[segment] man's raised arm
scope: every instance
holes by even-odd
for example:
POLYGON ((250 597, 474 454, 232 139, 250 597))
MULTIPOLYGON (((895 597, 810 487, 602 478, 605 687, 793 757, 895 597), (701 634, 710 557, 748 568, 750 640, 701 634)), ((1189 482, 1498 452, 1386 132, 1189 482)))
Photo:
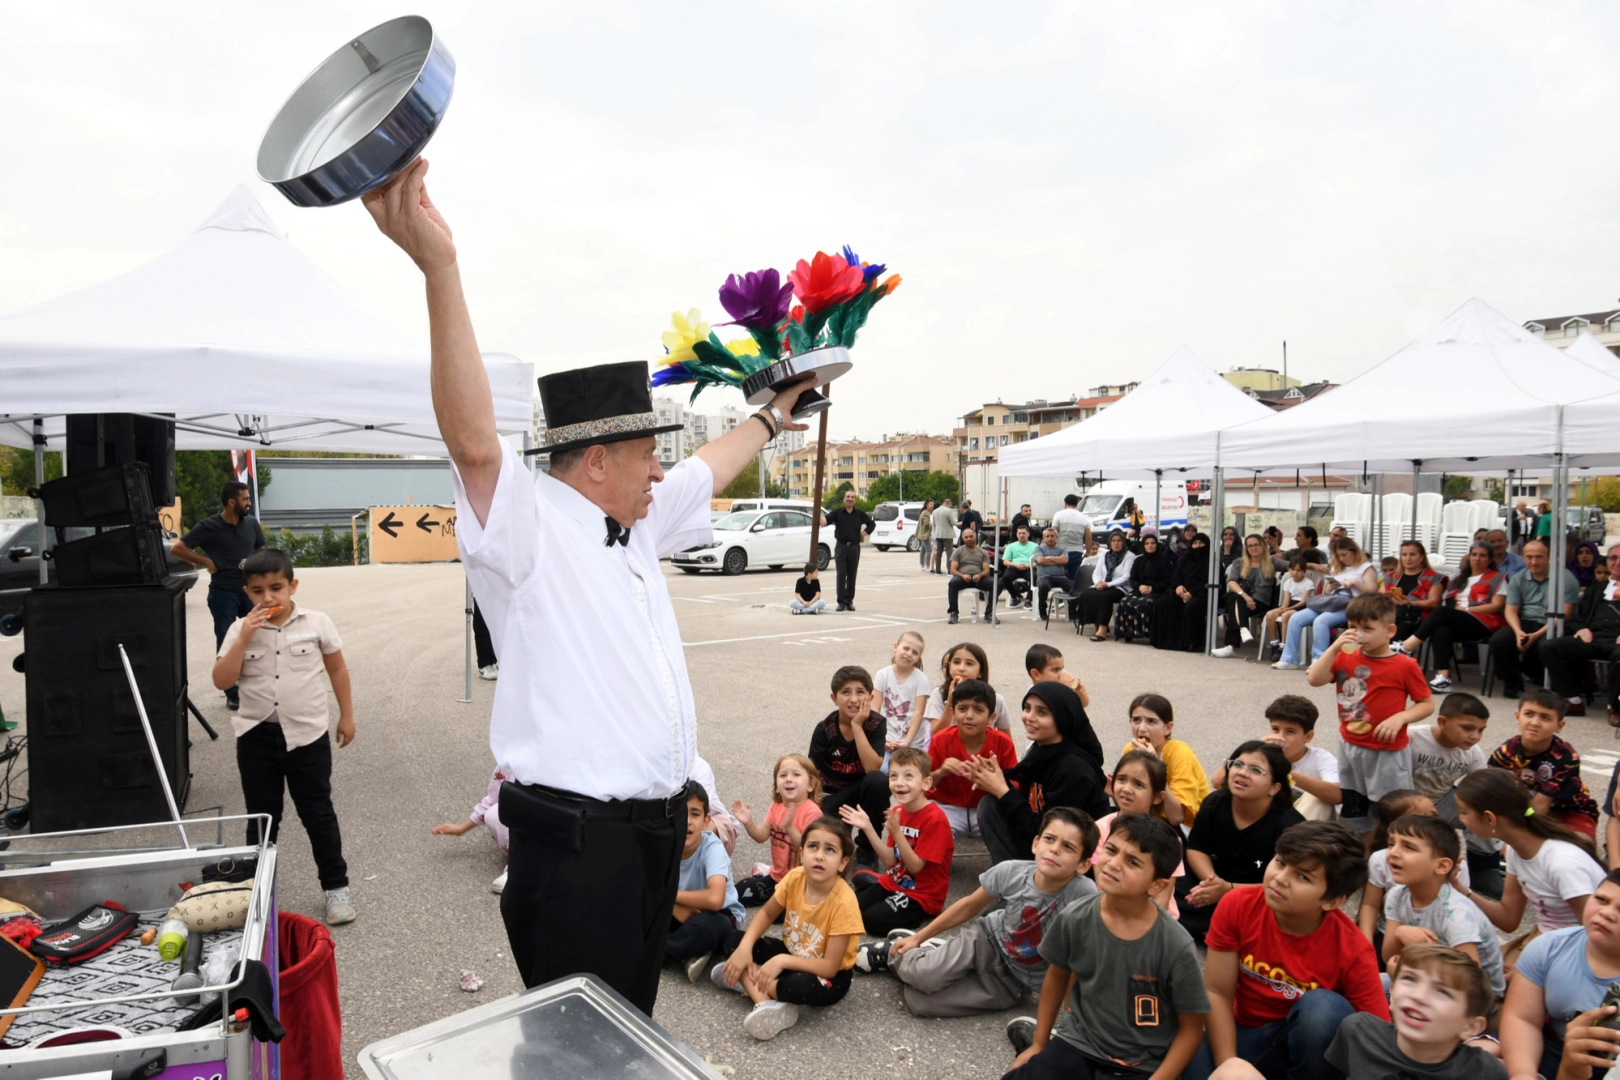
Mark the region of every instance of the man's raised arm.
POLYGON ((432 399, 441 436, 458 471, 471 508, 481 524, 486 522, 505 449, 497 434, 492 395, 463 292, 454 242, 449 228, 425 192, 426 159, 419 159, 393 182, 364 196, 363 202, 381 230, 411 257, 424 274, 430 326, 432 399))

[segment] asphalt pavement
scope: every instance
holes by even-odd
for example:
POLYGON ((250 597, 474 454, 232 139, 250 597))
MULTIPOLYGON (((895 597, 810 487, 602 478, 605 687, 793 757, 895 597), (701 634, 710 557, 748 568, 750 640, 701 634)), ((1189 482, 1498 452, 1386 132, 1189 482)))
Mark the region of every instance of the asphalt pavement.
MULTIPOLYGON (((462 820, 486 790, 493 766, 486 737, 494 684, 474 679, 471 704, 463 704, 464 580, 459 564, 304 569, 297 600, 329 614, 340 631, 354 686, 358 734, 354 745, 335 752, 334 790, 359 919, 336 929, 347 1074, 358 1078, 357 1054, 369 1043, 521 989, 490 882, 503 868, 503 857, 482 828, 462 838, 429 835, 435 823, 462 820), (459 989, 463 968, 486 980, 477 994, 459 989)), ((1265 734, 1264 705, 1280 693, 1307 693, 1324 712, 1317 743, 1335 746, 1332 693, 1306 687, 1304 677, 1243 661, 1155 651, 1145 644, 1092 643, 1061 623, 1047 630, 1020 611, 1002 611, 1003 623, 945 625, 945 579, 920 572, 914 554, 868 550, 862 558, 855 612, 793 617, 787 607, 795 572, 751 571, 735 578, 666 571, 682 631, 700 722, 699 749, 714 767, 723 800, 748 800, 762 816, 769 794, 771 764, 780 753, 807 748, 812 725, 830 710, 828 679, 841 664, 883 667, 901 630, 921 632, 931 679, 947 646, 976 640, 989 654, 991 681, 1016 709, 1028 682, 1021 660, 1029 644, 1056 644, 1092 693, 1091 717, 1110 757, 1128 741, 1127 706, 1133 694, 1151 690, 1168 696, 1176 708, 1175 736, 1190 743, 1210 770, 1240 741, 1265 734)), ((745 1080, 823 1080, 827 1077, 999 1077, 1012 1058, 1002 1027, 1017 1012, 949 1021, 911 1018, 893 976, 860 974, 845 1001, 824 1011, 807 1009, 799 1026, 760 1044, 741 1030, 746 1002, 670 968, 653 1018, 678 1038, 745 1080)), ((187 596, 191 695, 224 737, 213 743, 193 724, 191 811, 213 806, 242 812, 227 710, 209 678, 213 638, 202 586, 187 596)), ((305 835, 290 807, 281 835, 280 907, 320 918, 322 899, 305 835)), ((1616 739, 1600 716, 1571 719, 1565 734, 1585 756, 1587 781, 1600 795, 1616 759, 1616 739)), ((0 639, 0 706, 11 719, 25 716, 23 680, 9 668, 24 639, 0 639)), ((970 891, 989 862, 981 855, 956 860, 951 900, 970 891)), ((1495 697, 1488 747, 1513 734, 1512 709, 1495 697)), ((743 835, 733 865, 740 878, 769 853, 743 835)), ((1476 689, 1477 671, 1465 668, 1463 689, 1476 689)), ((822 587, 834 593, 830 569, 822 587)))

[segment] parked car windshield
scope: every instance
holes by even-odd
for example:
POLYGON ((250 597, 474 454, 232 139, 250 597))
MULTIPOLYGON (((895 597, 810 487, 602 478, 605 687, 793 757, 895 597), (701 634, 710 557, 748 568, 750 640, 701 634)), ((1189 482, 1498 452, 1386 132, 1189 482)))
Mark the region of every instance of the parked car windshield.
POLYGON ((874 509, 871 515, 876 522, 894 521, 899 515, 899 508, 892 504, 883 504, 874 509))
POLYGON ((738 531, 747 529, 760 516, 758 511, 746 511, 726 515, 712 524, 715 530, 728 531, 738 531))

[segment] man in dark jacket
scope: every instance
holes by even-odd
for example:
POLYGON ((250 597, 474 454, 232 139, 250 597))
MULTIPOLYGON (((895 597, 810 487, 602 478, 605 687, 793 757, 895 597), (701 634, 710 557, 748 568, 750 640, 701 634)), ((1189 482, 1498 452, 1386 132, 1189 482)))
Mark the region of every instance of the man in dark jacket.
POLYGON ((1569 621, 1565 636, 1543 641, 1540 646, 1541 658, 1550 676, 1553 691, 1567 698, 1566 715, 1585 716, 1584 677, 1586 664, 1591 661, 1608 661, 1608 718, 1611 726, 1620 727, 1620 591, 1620 544, 1609 549, 1606 559, 1611 576, 1607 586, 1595 583, 1587 587, 1573 618, 1569 621))
POLYGON ((854 611, 853 599, 862 543, 875 529, 875 520, 856 506, 856 497, 854 491, 845 491, 842 506, 823 515, 822 525, 833 527, 835 540, 834 556, 836 575, 837 611, 854 611))

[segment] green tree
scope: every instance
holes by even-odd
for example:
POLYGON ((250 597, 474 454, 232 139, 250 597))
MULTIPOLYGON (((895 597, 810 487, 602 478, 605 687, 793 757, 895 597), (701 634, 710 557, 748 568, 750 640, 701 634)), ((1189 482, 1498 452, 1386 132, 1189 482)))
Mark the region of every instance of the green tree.
MULTIPOLYGON (((0 493, 9 496, 25 496, 28 488, 35 486, 34 450, 11 447, 0 447, 0 493)), ((45 477, 47 481, 62 476, 62 452, 48 452, 44 455, 45 477)))
MULTIPOLYGON (((956 499, 959 493, 959 482, 954 474, 937 471, 923 472, 907 471, 903 479, 903 491, 904 501, 919 502, 932 499, 937 503, 945 498, 956 499)), ((884 501, 902 501, 902 477, 896 473, 890 473, 872 482, 868 488, 867 498, 862 505, 869 509, 884 501)))
POLYGON ((1473 488, 1473 478, 1458 476, 1447 476, 1444 481, 1442 495, 1445 500, 1458 500, 1470 498, 1473 488))
MULTIPOLYGON (((224 484, 233 478, 229 451, 185 451, 176 453, 176 491, 182 502, 181 511, 182 525, 188 529, 201 520, 220 511, 220 492, 224 484)), ((271 484, 270 468, 260 459, 256 468, 258 484, 261 495, 271 484)))
POLYGON ((824 508, 834 508, 842 503, 844 492, 854 491, 854 485, 849 481, 843 481, 832 490, 825 492, 822 500, 824 508))
MULTIPOLYGON (((760 497, 759 482, 760 465, 758 456, 756 459, 743 469, 723 490, 720 497, 732 499, 760 497)), ((764 497, 771 498, 785 497, 786 492, 783 486, 772 481, 767 473, 764 497)))
POLYGON ((1500 504, 1506 501, 1503 482, 1498 479, 1488 479, 1486 485, 1486 493, 1485 497, 1500 504))
POLYGON ((1604 476, 1591 480, 1587 486, 1587 504, 1600 507, 1605 513, 1620 513, 1620 477, 1604 476))

